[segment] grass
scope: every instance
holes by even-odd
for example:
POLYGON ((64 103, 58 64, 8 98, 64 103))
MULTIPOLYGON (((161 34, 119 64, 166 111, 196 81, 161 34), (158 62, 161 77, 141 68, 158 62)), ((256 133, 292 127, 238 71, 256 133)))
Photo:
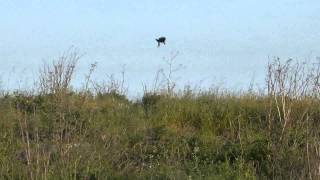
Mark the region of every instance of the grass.
POLYGON ((257 93, 251 91, 239 93, 212 90, 198 91, 188 89, 178 92, 174 91, 171 76, 167 76, 164 88, 146 92, 141 99, 130 100, 126 97, 122 80, 111 79, 109 83, 98 84, 90 79, 95 64, 91 68, 85 80, 83 90, 71 90, 71 82, 78 57, 74 54, 67 54, 51 65, 46 65, 40 69, 38 92, 19 92, 3 94, 0 99, 0 179, 153 179, 318 179, 320 160, 319 137, 320 132, 319 128, 320 106, 317 80, 318 76, 316 68, 306 70, 306 65, 289 61, 282 63, 277 58, 267 68, 267 92, 257 93), (89 88, 89 84, 96 88, 89 88))

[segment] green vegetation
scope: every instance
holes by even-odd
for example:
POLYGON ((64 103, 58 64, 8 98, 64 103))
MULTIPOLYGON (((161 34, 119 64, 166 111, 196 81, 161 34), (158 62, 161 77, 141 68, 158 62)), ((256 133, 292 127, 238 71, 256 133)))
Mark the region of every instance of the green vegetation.
POLYGON ((3 93, 0 99, 0 179, 154 179, 318 179, 320 162, 320 129, 319 72, 317 68, 308 69, 308 65, 289 61, 282 63, 277 59, 267 66, 267 89, 259 94, 252 91, 238 93, 216 90, 201 91, 186 89, 182 91, 174 91, 174 84, 167 78, 166 87, 144 92, 144 96, 137 100, 129 100, 124 93, 122 82, 113 79, 108 83, 93 83, 90 77, 96 65, 92 66, 84 81, 84 89, 76 91, 71 89, 70 84, 78 57, 76 53, 62 57, 51 65, 46 65, 41 68, 37 92, 27 92, 3 93))

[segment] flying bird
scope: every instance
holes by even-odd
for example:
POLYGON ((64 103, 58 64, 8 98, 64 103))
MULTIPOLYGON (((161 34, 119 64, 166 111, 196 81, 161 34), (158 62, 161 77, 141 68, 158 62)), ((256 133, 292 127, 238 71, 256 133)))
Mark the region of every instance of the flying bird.
POLYGON ((166 38, 164 37, 160 37, 157 39, 156 40, 158 43, 158 48, 162 42, 165 46, 165 44, 166 38))

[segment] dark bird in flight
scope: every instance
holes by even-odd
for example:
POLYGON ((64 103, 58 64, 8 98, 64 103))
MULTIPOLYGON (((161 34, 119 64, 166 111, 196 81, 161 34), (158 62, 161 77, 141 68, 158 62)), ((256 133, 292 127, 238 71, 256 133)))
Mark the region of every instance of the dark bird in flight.
POLYGON ((157 39, 156 40, 158 43, 158 48, 162 42, 165 46, 165 44, 166 38, 164 37, 160 37, 157 39))

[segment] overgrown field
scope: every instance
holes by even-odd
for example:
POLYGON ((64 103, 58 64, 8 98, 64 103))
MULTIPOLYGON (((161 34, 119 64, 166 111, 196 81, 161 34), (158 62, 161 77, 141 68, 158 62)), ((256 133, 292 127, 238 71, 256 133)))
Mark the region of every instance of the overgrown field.
POLYGON ((172 82, 168 80, 165 87, 150 91, 145 90, 145 94, 141 99, 129 100, 121 89, 121 81, 114 81, 104 84, 91 83, 90 75, 93 71, 94 64, 85 80, 83 90, 72 90, 70 84, 78 56, 74 53, 61 58, 51 65, 45 65, 40 71, 39 83, 35 92, 18 91, 13 93, 3 93, 0 100, 0 179, 148 179, 313 179, 320 179, 320 129, 319 72, 317 68, 309 68, 305 65, 288 61, 282 63, 277 59, 270 63, 266 69, 266 89, 261 92, 229 92, 225 90, 175 90, 172 82))

